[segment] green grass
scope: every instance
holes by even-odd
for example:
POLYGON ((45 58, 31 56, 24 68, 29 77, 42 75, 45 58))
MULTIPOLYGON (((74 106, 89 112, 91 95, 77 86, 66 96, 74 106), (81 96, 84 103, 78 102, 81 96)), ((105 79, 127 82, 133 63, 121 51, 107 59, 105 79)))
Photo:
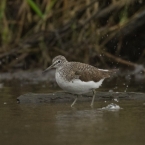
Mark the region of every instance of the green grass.
POLYGON ((39 17, 43 19, 43 15, 44 16, 41 10, 36 3, 32 0, 27 0, 28 4, 29 4, 33 11, 35 11, 35 12, 39 17))

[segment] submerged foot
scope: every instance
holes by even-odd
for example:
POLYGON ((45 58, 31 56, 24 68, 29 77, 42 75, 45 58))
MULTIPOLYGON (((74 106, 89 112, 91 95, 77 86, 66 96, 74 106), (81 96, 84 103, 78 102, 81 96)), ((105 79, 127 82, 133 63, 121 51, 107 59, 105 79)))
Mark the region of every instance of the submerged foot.
POLYGON ((92 109, 93 107, 93 103, 92 102, 90 106, 91 106, 92 109))

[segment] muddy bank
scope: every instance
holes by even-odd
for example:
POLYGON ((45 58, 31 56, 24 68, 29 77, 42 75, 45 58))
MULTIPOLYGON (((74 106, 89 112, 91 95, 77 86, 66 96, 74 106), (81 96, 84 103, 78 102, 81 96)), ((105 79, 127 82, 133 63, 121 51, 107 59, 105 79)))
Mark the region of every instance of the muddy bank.
MULTIPOLYGON (((59 102, 71 102, 75 99, 75 95, 70 94, 65 92, 53 92, 55 93, 43 94, 38 94, 30 93, 22 95, 17 98, 17 103, 42 103, 59 102)), ((125 100, 145 100, 145 93, 128 92, 97 92, 97 94, 95 100, 95 101, 106 100, 118 99, 125 100)), ((81 102, 90 101, 91 103, 92 98, 92 94, 90 93, 85 95, 84 95, 78 98, 78 103, 79 101, 81 102)))

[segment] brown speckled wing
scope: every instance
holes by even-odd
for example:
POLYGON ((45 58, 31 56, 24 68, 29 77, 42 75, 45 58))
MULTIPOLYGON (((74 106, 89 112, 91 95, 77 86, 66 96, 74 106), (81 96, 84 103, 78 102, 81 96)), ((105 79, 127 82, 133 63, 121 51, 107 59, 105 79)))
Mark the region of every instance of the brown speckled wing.
POLYGON ((62 77, 66 80, 68 81, 72 81, 74 79, 79 79, 85 82, 92 81, 97 82, 101 80, 102 79, 104 79, 109 77, 113 75, 117 70, 112 70, 106 71, 100 70, 90 65, 82 63, 76 62, 66 62, 60 72, 62 77))
POLYGON ((78 78, 83 81, 85 82, 92 81, 97 82, 101 80, 102 79, 110 77, 111 74, 114 74, 111 72, 115 72, 114 70, 106 71, 99 70, 96 68, 90 65, 82 63, 75 62, 71 62, 71 68, 74 68, 72 69, 71 70, 71 74, 70 72, 71 78, 71 79, 74 78, 78 78))

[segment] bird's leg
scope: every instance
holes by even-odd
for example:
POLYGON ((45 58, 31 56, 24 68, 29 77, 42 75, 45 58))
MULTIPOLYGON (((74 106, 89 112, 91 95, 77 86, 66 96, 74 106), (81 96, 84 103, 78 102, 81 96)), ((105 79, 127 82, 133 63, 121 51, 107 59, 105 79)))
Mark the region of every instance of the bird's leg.
POLYGON ((97 90, 93 89, 93 96, 92 101, 90 106, 92 107, 93 106, 96 93, 96 91, 97 90))
POLYGON ((78 95, 76 95, 76 97, 74 101, 71 105, 72 108, 73 106, 76 102, 78 98, 78 95))

